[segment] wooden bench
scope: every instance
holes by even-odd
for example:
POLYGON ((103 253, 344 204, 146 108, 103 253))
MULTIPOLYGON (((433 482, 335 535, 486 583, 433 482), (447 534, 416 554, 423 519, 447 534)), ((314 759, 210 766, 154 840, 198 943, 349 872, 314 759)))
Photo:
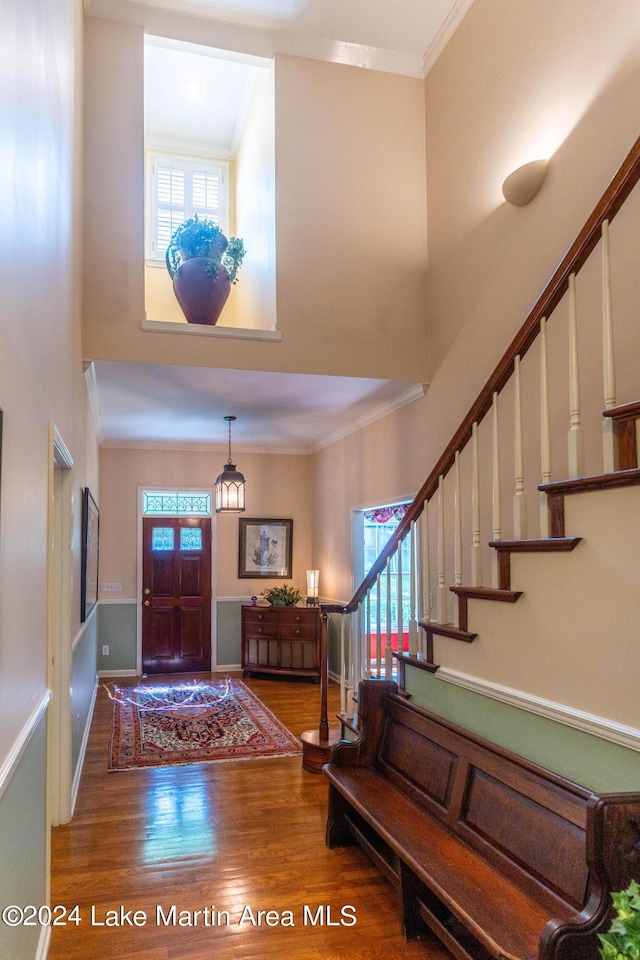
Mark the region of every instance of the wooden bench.
POLYGON ((433 931, 458 960, 598 960, 597 932, 607 931, 612 914, 610 892, 625 888, 632 878, 640 879, 640 793, 598 795, 424 710, 399 695, 394 681, 366 680, 359 686, 359 737, 336 744, 323 770, 330 782, 326 843, 333 848, 358 841, 395 887, 399 895, 405 938, 411 941, 433 931))

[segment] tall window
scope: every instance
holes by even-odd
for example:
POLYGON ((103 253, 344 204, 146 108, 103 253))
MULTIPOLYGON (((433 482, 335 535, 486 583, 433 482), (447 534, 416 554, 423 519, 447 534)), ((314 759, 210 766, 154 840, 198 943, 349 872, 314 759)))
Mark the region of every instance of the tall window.
MULTIPOLYGON (((364 576, 368 573, 406 512, 408 504, 401 504, 393 506, 383 507, 363 511, 363 546, 364 576)), ((387 581, 385 572, 380 597, 380 618, 381 632, 385 633, 390 612, 392 631, 396 632, 398 628, 398 563, 396 554, 391 558, 390 571, 390 591, 387 599, 387 581)), ((402 547, 402 599, 403 623, 407 624, 410 617, 410 549, 409 541, 407 537, 402 547)), ((372 630, 376 629, 378 616, 377 601, 377 590, 371 593, 370 614, 370 622, 372 630)))
POLYGON ((221 162, 208 161, 192 157, 165 155, 149 151, 147 168, 148 206, 146 252, 147 260, 164 264, 166 250, 173 233, 180 223, 197 213, 200 217, 211 219, 228 235, 228 164, 221 162))

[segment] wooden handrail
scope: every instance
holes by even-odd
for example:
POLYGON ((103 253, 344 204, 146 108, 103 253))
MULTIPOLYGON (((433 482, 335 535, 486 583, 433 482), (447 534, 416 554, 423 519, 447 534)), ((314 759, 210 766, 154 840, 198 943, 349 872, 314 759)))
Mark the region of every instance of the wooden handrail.
POLYGON ((552 275, 539 299, 535 304, 472 406, 369 572, 344 609, 345 613, 353 612, 375 583, 377 577, 385 568, 388 558, 396 552, 397 546, 423 511, 425 501, 429 501, 437 490, 439 477, 447 474, 453 465, 456 452, 462 450, 470 440, 474 422, 480 423, 490 410, 494 393, 499 393, 510 379, 514 369, 515 358, 524 356, 538 336, 542 317, 549 317, 567 291, 570 275, 579 273, 600 239, 603 220, 612 221, 640 178, 640 141, 639 137, 575 240, 552 275))

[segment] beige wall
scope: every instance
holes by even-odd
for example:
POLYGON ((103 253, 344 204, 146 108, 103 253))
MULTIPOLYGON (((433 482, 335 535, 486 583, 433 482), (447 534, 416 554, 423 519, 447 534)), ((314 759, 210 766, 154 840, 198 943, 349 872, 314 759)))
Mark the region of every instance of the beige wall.
MULTIPOLYGON (((204 452, 167 450, 103 448, 100 455, 101 497, 101 534, 100 581, 122 582, 122 593, 105 595, 110 599, 137 599, 137 545, 138 488, 212 489, 226 459, 224 451, 204 452)), ((309 457, 303 456, 254 454, 234 449, 237 465, 247 480, 247 508, 244 517, 292 518, 294 522, 293 558, 293 578, 288 583, 305 592, 305 571, 311 561, 311 524, 309 494, 309 457)), ((237 579, 239 515, 219 516, 214 517, 215 589, 218 597, 248 597, 271 585, 271 581, 237 579)))
POLYGON ((237 215, 236 234, 242 238, 248 252, 232 295, 236 302, 235 325, 261 329, 275 329, 277 320, 275 281, 276 274, 275 225, 275 114, 273 70, 264 68, 259 71, 252 101, 236 162, 237 175, 236 186, 237 215))
MULTIPOLYGON (((429 229, 429 337, 439 364, 424 398, 314 455, 314 565, 322 569, 322 593, 344 601, 352 594, 351 518, 354 507, 397 500, 419 489, 567 249, 586 220, 638 134, 636 105, 640 96, 640 9, 627 3, 515 4, 496 0, 475 0, 457 33, 425 82, 429 229), (514 150, 531 128, 538 132, 559 112, 570 117, 562 142, 557 144, 546 185, 530 206, 518 209, 500 203, 499 188, 510 165, 519 162, 514 150)), ((552 590, 542 619, 521 625, 522 608, 482 609, 484 635, 498 627, 497 616, 513 618, 495 646, 438 645, 438 657, 447 666, 589 711, 589 692, 604 664, 602 610, 619 608, 605 637, 609 658, 626 657, 637 616, 605 583, 609 575, 637 593, 637 563, 620 549, 620 567, 605 558, 602 585, 596 594, 592 572, 586 576, 598 614, 582 612, 580 576, 572 578, 570 600, 552 590), (547 634, 543 651, 535 646, 537 631, 548 631, 547 615, 553 610, 566 628, 565 605, 581 626, 547 634), (507 645, 516 629, 528 638, 530 652, 520 660, 507 645), (636 584, 628 586, 629 564, 636 584)), ((618 401, 637 398, 638 298, 624 278, 625 269, 637 288, 638 197, 634 197, 612 226, 618 401)), ((588 472, 601 473, 600 414, 602 403, 599 257, 579 279, 580 355, 588 472)), ((552 393, 558 404, 553 417, 553 477, 566 476, 566 435, 569 423, 565 302, 550 328, 552 393)), ((512 534, 513 448, 513 390, 509 389, 501 406, 505 437, 503 450, 504 538, 512 534)), ((607 691, 624 682, 615 661, 609 665, 597 708, 605 715, 637 726, 637 714, 629 697, 607 706, 607 691)), ((526 475, 535 493, 539 472, 538 398, 525 408, 526 475)), ((539 374, 537 348, 528 353, 522 375, 535 393, 539 374)), ((490 500, 483 507, 485 542, 490 535, 490 500)), ((537 535, 537 501, 530 501, 532 537, 537 535)), ((536 592, 541 584, 536 575, 517 587, 536 592)), ((452 542, 447 558, 447 582, 452 583, 452 542)), ((490 430, 480 446, 490 460, 490 430)), ((463 582, 468 582, 469 555, 465 546, 463 582)), ((628 548, 633 551, 638 540, 630 533, 628 548)), ((565 574, 551 562, 556 579, 565 574)), ((604 539, 602 551, 613 551, 604 539)))
MULTIPOLYGON (((419 80, 297 58, 278 57, 275 74, 275 157, 277 324, 283 341, 266 343, 143 331, 143 33, 140 27, 87 18, 87 98, 84 344, 86 358, 254 369, 426 380, 429 373, 425 310, 426 232, 424 118, 424 90, 419 80)), ((246 224, 248 253, 237 290, 237 306, 254 320, 260 298, 274 301, 267 277, 273 251, 253 247, 261 276, 250 263, 254 213, 238 207, 239 236, 246 224)), ((266 158, 270 147, 264 130, 260 189, 274 190, 266 158)), ((233 323, 245 325, 240 312, 233 323)))
POLYGON ((50 443, 50 423, 55 423, 73 458, 73 591, 69 647, 80 629, 80 515, 82 486, 88 484, 98 497, 95 435, 90 421, 81 360, 79 298, 79 160, 80 133, 81 3, 65 0, 52 5, 30 0, 20 6, 20 17, 4 25, 10 39, 6 48, 16 54, 2 62, 10 81, 3 85, 5 121, 12 133, 9 189, 0 192, 0 213, 6 234, 0 266, 1 303, 0 312, 0 407, 4 411, 2 454, 2 486, 0 556, 0 762, 4 760, 47 687, 47 568, 50 443))

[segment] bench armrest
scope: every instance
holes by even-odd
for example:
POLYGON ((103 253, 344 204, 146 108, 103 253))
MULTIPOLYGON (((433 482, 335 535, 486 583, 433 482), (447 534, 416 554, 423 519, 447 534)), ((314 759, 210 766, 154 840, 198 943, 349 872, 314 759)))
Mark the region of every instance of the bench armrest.
POLYGON ((371 767, 376 762, 386 723, 386 713, 385 704, 389 695, 398 691, 396 681, 378 680, 365 680, 360 683, 358 698, 358 720, 361 732, 354 741, 340 741, 334 745, 331 755, 331 763, 340 766, 350 766, 371 767))

